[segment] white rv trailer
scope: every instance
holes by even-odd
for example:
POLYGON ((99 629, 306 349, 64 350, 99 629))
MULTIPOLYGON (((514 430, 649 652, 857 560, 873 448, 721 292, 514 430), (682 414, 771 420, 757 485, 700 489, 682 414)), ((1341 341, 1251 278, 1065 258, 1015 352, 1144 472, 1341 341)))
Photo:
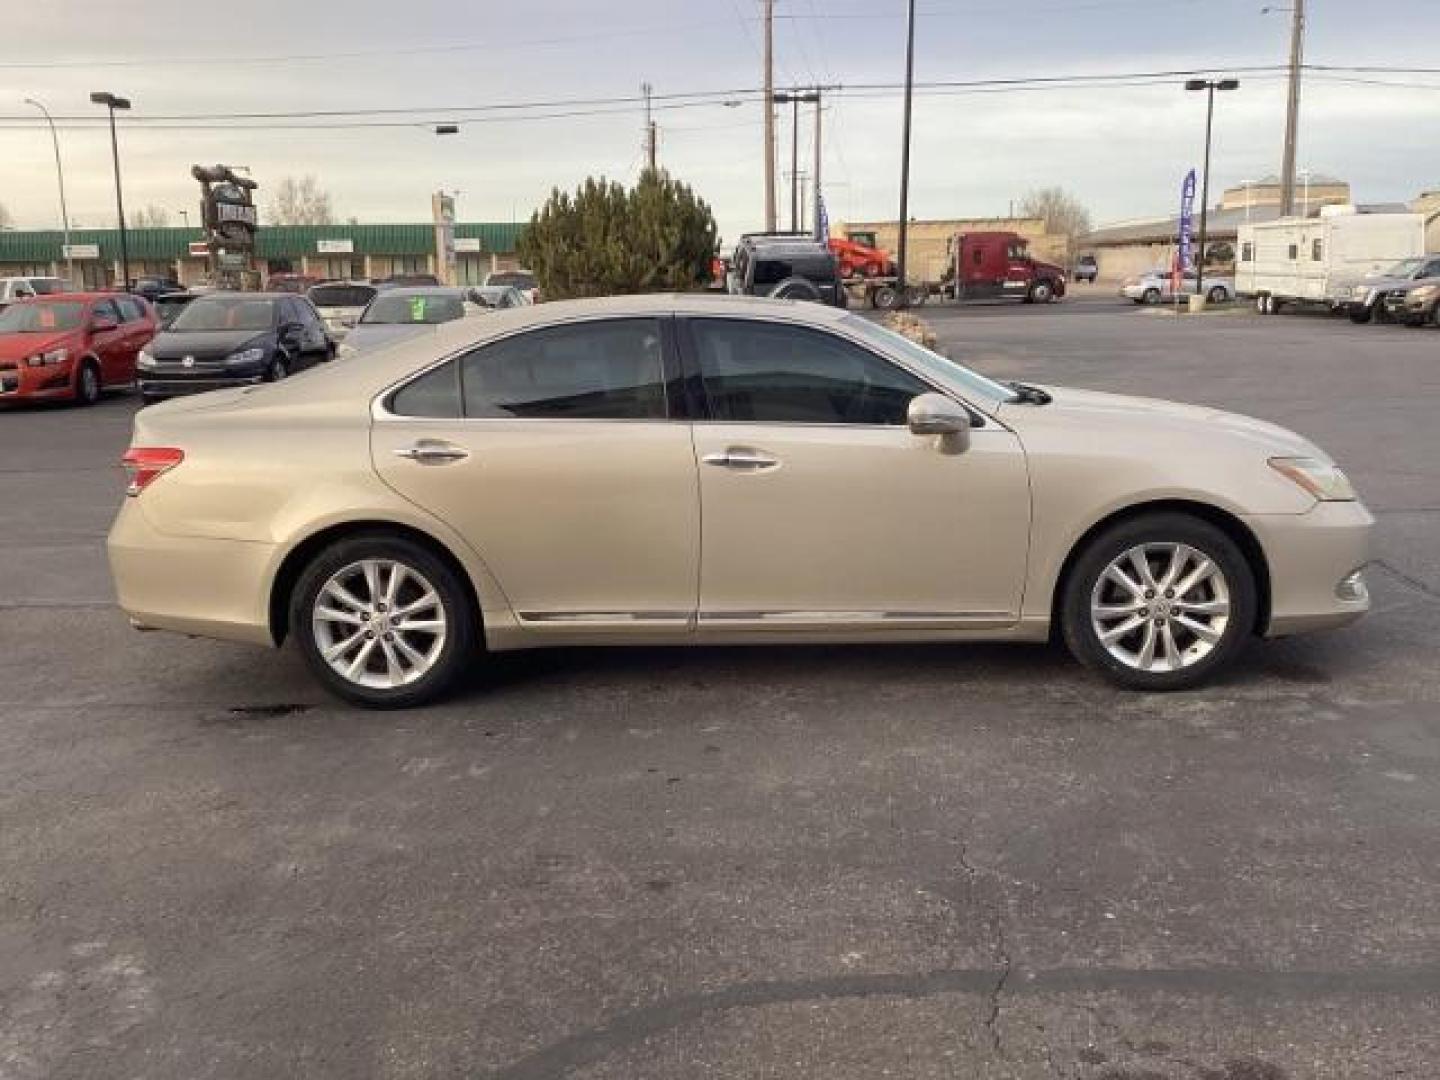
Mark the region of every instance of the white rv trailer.
POLYGON ((1379 274, 1402 259, 1424 254, 1425 228, 1423 215, 1412 213, 1360 213, 1352 206, 1325 206, 1317 217, 1289 218, 1242 224, 1238 231, 1239 249, 1237 261, 1236 285, 1239 296, 1254 298, 1261 310, 1277 310, 1282 304, 1323 304, 1335 308, 1343 306, 1363 277, 1379 274))

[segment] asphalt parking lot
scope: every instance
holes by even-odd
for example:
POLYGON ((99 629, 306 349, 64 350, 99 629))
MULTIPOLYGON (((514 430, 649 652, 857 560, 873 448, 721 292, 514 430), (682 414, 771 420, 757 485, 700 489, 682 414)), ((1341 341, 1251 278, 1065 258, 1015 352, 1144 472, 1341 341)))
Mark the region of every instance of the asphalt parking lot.
POLYGON ((118 468, 135 401, 0 415, 0 1078, 555 1077, 615 1080, 684 1077, 974 1077, 1225 1080, 1435 1076, 1440 1064, 1440 434, 1440 333, 1235 311, 1185 318, 1140 310, 1091 291, 1055 307, 925 308, 946 349, 990 375, 1197 401, 1272 419, 1314 438, 1345 466, 1380 521, 1372 618, 1344 632, 1258 646, 1232 678, 1210 689, 1165 697, 1119 693, 1083 674, 1057 648, 937 647, 562 651, 503 657, 492 681, 443 706, 407 714, 360 713, 325 698, 293 655, 131 631, 112 603, 101 544, 122 490, 118 468))

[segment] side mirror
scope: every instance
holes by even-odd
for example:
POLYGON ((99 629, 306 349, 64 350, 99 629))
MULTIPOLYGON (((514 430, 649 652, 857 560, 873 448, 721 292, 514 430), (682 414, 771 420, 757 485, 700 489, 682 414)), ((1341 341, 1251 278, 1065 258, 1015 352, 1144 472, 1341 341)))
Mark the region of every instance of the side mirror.
POLYGON ((910 401, 907 412, 907 420, 910 431, 914 434, 924 436, 938 435, 948 437, 954 450, 968 449, 971 427, 970 415, 964 407, 945 395, 930 392, 916 396, 910 401))
POLYGON ((119 324, 114 318, 106 316, 97 316, 91 320, 90 328, 92 332, 105 332, 117 330, 119 324))

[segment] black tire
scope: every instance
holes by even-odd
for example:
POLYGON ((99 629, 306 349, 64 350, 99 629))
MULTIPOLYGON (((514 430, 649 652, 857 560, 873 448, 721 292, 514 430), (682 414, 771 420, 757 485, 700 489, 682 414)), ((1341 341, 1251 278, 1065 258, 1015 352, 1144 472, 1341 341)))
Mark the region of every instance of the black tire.
POLYGON ((875 288, 871 294, 872 306, 880 310, 888 311, 894 310, 899 306, 900 292, 896 285, 884 284, 875 288))
POLYGON ((290 631, 312 672, 330 692, 349 702, 369 708, 386 709, 415 707, 435 700, 451 689, 466 670, 475 668, 481 657, 478 628, 479 620, 467 588, 454 570, 424 545, 396 534, 368 533, 343 539, 322 550, 301 573, 290 598, 289 619, 290 631), (397 688, 372 688, 346 679, 323 659, 310 618, 319 592, 332 575, 352 564, 366 559, 388 559, 414 569, 430 583, 438 594, 447 625, 445 641, 431 669, 416 681, 397 688))
POLYGON ((793 277, 781 281, 768 293, 769 297, 777 299, 815 302, 821 300, 822 296, 818 288, 809 279, 798 277, 793 277))
POLYGON ((264 376, 264 381, 273 383, 281 381, 289 376, 290 368, 289 364, 284 356, 278 354, 268 363, 264 376))
POLYGON ((152 394, 146 394, 141 392, 141 401, 142 407, 146 407, 154 405, 166 400, 163 396, 152 394))
POLYGON ((1226 289, 1222 286, 1212 286, 1207 293, 1207 299, 1209 303, 1214 304, 1224 303, 1229 299, 1229 295, 1226 289))
POLYGON ((1151 287, 1145 290, 1141 298, 1140 303, 1151 306, 1160 304, 1162 294, 1160 289, 1151 287))
POLYGON ((1372 319, 1372 310, 1368 307, 1352 309, 1347 313, 1349 318, 1355 325, 1363 325, 1369 323, 1372 319))
POLYGON ((1077 660, 1121 687, 1158 692, 1187 689, 1210 679, 1240 656, 1254 634, 1258 607, 1258 593, 1253 572, 1243 552, 1222 530, 1203 520, 1178 512, 1155 512, 1117 523, 1091 540, 1075 561, 1060 597, 1060 623, 1067 646, 1077 660), (1217 565, 1228 587, 1230 604, 1229 620, 1210 653, 1187 667, 1171 671, 1146 671, 1130 666, 1111 654, 1101 641, 1091 620, 1091 598, 1100 578, 1112 561, 1141 543, 1182 543, 1202 553, 1217 565))
POLYGON ((1383 303, 1377 301, 1369 307, 1374 320, 1378 324, 1387 324, 1393 321, 1390 316, 1383 303))
POLYGON ((101 398, 101 380, 99 368, 93 360, 84 360, 77 374, 74 401, 77 406, 87 407, 95 405, 101 398))
POLYGON ((1026 301, 1032 303, 1049 303, 1055 300, 1055 289, 1051 282, 1044 280, 1034 282, 1028 291, 1026 301))

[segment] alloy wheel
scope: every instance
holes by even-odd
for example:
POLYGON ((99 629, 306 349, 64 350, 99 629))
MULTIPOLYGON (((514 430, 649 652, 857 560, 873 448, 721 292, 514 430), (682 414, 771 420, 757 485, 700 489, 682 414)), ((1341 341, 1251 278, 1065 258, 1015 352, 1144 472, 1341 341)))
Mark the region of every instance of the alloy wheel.
POLYGON ((1230 586, 1216 561, 1197 549, 1182 543, 1142 543, 1126 550, 1109 563, 1097 579, 1090 600, 1091 625, 1102 647, 1125 667, 1142 672, 1180 671, 1202 661, 1219 645, 1231 620, 1230 586))
POLYGON ((449 627, 441 595, 426 577, 411 566, 393 559, 377 558, 353 562, 330 576, 317 592, 310 615, 315 644, 321 658, 341 679, 364 688, 385 690, 412 685, 427 675, 437 664, 444 648, 449 627))

